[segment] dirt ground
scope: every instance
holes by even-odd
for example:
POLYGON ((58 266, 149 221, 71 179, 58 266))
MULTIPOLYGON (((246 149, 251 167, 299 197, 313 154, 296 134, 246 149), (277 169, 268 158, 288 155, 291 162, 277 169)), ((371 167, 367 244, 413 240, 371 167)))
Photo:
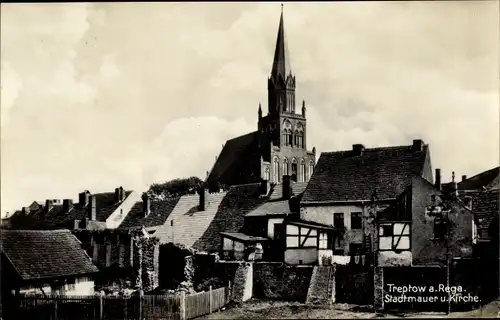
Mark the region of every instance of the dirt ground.
POLYGON ((304 304, 291 302, 251 300, 238 307, 229 307, 223 311, 217 312, 198 319, 342 319, 357 318, 366 319, 370 318, 374 319, 379 318, 493 318, 498 318, 500 310, 500 301, 495 301, 477 310, 466 312, 454 312, 449 315, 436 313, 400 314, 376 314, 370 311, 369 307, 362 307, 349 305, 335 304, 331 306, 309 306, 304 304))

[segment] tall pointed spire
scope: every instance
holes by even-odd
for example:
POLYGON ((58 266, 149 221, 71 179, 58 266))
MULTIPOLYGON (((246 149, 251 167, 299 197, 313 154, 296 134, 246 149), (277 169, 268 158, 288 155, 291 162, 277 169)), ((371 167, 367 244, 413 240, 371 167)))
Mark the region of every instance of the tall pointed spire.
POLYGON ((283 8, 283 4, 281 4, 281 13, 279 25, 278 30, 275 52, 271 74, 271 77, 276 79, 278 75, 281 75, 285 81, 288 75, 292 73, 292 70, 290 64, 290 57, 287 46, 284 29, 283 8))

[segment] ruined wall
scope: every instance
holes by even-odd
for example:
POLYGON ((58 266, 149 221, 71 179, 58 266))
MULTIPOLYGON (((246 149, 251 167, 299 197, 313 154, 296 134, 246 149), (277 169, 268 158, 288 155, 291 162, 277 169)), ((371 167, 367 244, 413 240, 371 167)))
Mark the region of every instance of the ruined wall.
POLYGON ((244 302, 252 298, 253 290, 253 263, 246 262, 239 265, 236 271, 234 279, 234 283, 232 287, 231 294, 231 301, 238 303, 244 302))
POLYGON ((263 262, 261 263, 254 263, 254 274, 253 297, 263 299, 275 299, 293 301, 298 301, 305 302, 313 270, 313 266, 289 266, 282 263, 275 263, 263 262))

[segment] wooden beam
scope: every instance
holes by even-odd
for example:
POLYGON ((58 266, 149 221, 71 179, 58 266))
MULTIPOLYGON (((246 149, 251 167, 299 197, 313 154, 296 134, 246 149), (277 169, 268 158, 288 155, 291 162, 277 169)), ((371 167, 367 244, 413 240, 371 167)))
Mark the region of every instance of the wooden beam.
POLYGON ((301 244, 300 242, 300 247, 303 247, 306 241, 309 237, 312 230, 313 229, 309 229, 306 235, 305 236, 304 240, 303 240, 301 244))

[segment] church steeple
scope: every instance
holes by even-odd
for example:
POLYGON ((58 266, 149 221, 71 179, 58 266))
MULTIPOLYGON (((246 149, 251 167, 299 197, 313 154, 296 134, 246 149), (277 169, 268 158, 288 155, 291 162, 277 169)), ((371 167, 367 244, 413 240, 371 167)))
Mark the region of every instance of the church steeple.
POLYGON ((286 41, 284 29, 283 12, 283 3, 281 6, 281 14, 279 24, 276 44, 273 65, 271 73, 271 77, 277 80, 280 75, 285 82, 287 77, 287 76, 292 74, 292 71, 290 63, 290 57, 286 41))
POLYGON ((295 77, 292 72, 290 61, 290 56, 287 45, 284 28, 283 7, 282 4, 274 56, 270 77, 268 80, 268 106, 270 114, 295 113, 295 77))

